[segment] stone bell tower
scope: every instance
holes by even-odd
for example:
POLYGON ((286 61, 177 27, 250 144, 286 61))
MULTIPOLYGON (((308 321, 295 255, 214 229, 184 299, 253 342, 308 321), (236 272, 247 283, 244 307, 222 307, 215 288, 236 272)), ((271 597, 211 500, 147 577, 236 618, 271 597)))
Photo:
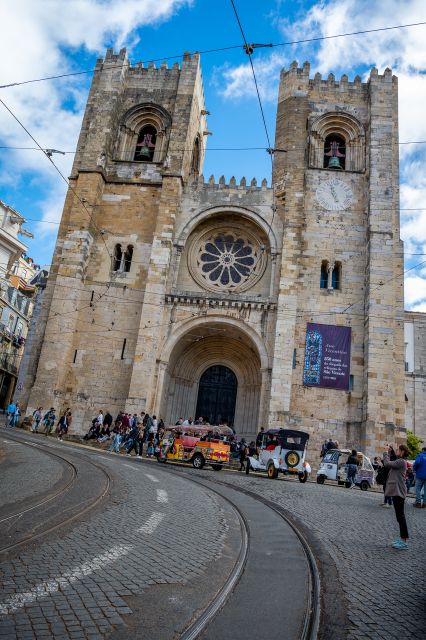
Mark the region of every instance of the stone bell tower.
MULTIPOLYGON (((397 79, 388 68, 382 76, 374 68, 366 84, 357 76, 352 83, 345 74, 338 80, 331 74, 325 79, 318 73, 311 79, 309 63, 300 68, 294 63, 281 76, 278 104, 275 148, 287 151, 276 154, 273 175, 279 215, 284 229, 270 406, 270 419, 277 424, 295 424, 310 431, 318 443, 329 436, 346 445, 362 447, 373 454, 383 441, 394 441, 401 437, 404 417, 403 292, 403 247, 400 239, 398 145, 397 79), (305 348, 308 323, 329 325, 331 329, 319 327, 324 333, 345 328, 350 329, 349 368, 344 372, 345 364, 336 365, 334 378, 347 375, 346 389, 333 384, 333 375, 321 377, 314 383, 307 377, 305 348)), ((339 362, 339 356, 330 362, 339 362)))
POLYGON ((44 407, 55 406, 58 412, 70 405, 74 415, 73 426, 76 431, 82 430, 94 412, 100 408, 114 412, 131 405, 132 389, 138 389, 138 411, 144 408, 143 398, 153 376, 155 345, 158 335, 155 329, 140 330, 158 323, 164 299, 164 289, 172 243, 174 223, 183 188, 188 180, 201 172, 204 145, 203 140, 207 127, 199 55, 185 54, 181 66, 177 63, 170 68, 164 63, 158 68, 153 64, 131 66, 124 48, 118 55, 108 50, 105 59, 98 60, 88 99, 64 208, 40 322, 43 327, 30 369, 34 372, 34 379, 24 386, 21 399, 29 412, 39 405, 44 407))

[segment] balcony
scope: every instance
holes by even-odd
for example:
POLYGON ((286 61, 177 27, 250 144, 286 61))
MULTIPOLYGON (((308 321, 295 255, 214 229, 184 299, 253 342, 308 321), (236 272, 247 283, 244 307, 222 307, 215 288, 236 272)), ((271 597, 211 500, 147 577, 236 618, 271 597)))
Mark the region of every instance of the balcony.
POLYGON ((19 349, 24 346, 25 342, 25 338, 16 334, 13 334, 9 327, 2 322, 0 322, 0 336, 1 342, 11 342, 13 346, 17 349, 19 349))
POLYGON ((0 369, 1 369, 15 376, 19 375, 18 374, 19 368, 21 360, 21 355, 16 353, 14 354, 10 352, 6 351, 0 351, 0 369))

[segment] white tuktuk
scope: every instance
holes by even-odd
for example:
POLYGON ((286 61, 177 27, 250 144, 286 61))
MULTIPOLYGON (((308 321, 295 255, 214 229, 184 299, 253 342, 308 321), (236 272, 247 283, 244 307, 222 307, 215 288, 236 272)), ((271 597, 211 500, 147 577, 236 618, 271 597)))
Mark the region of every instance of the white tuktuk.
POLYGON ((250 469, 254 471, 265 471, 270 479, 275 479, 280 471, 285 474, 293 474, 298 476, 300 482, 306 482, 311 471, 311 467, 305 460, 306 451, 309 438, 309 434, 305 432, 297 430, 283 429, 274 428, 269 430, 264 433, 260 447, 258 450, 258 456, 249 456, 246 468, 246 473, 249 473, 250 469))
MULTIPOLYGON (((351 482, 347 480, 347 460, 352 451, 348 449, 331 449, 326 452, 319 466, 317 473, 317 483, 322 485, 326 481, 336 481, 340 485, 345 485, 348 489, 351 485, 351 482)), ((357 473, 355 479, 355 485, 359 486, 361 490, 366 491, 375 484, 375 473, 373 467, 369 458, 361 452, 357 452, 358 466, 357 473)))

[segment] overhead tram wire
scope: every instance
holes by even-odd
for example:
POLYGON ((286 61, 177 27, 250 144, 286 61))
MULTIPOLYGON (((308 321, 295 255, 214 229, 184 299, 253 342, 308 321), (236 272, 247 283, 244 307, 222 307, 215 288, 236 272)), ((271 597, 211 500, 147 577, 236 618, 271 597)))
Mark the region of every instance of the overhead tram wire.
MULTIPOLYGON (((265 151, 269 152, 271 147, 256 146, 258 147, 204 147, 203 151, 265 151)), ((1 146, 0 145, 0 150, 30 150, 41 151, 45 153, 47 149, 36 147, 1 146)), ((404 141, 398 142, 398 145, 426 144, 426 140, 422 140, 418 141, 404 141)), ((291 150, 304 149, 307 145, 293 145, 291 150)), ((391 144, 385 143, 380 143, 375 145, 375 148, 380 147, 386 147, 391 146, 391 144)), ((72 154, 76 155, 76 151, 60 151, 61 154, 65 155, 72 154)), ((287 150, 281 149, 273 149, 274 152, 287 152, 287 150)), ((192 151, 192 149, 184 149, 184 151, 192 151)))
MULTIPOLYGON (((271 157, 271 162, 273 167, 272 155, 274 151, 271 147, 271 145, 258 86, 251 55, 252 47, 248 44, 233 0, 230 0, 244 40, 244 50, 249 56, 253 76, 265 131, 269 147, 266 149, 271 157)), ((37 145, 38 149, 46 155, 56 170, 77 198, 87 213, 95 226, 92 216, 79 196, 53 161, 47 151, 41 147, 37 141, 7 106, 1 98, 0 101, 9 112, 37 145)), ((307 40, 306 41, 322 40, 365 33, 374 32, 420 25, 425 23, 414 23, 407 25, 400 25, 396 26, 337 35, 321 37, 307 40)), ((84 72, 80 72, 72 74, 62 74, 62 76, 55 76, 6 85, 0 86, 2 88, 46 80, 73 75, 80 75, 84 73, 90 73, 92 70, 84 72)), ((294 41, 294 42, 271 44, 272 45, 253 45, 257 47, 266 46, 283 46, 291 44, 297 44, 304 41, 294 41)), ((240 48, 240 44, 235 46, 222 48, 214 50, 205 50, 198 53, 209 53, 215 51, 240 48)), ((99 302, 109 289, 111 283, 107 283, 105 292, 99 296, 95 303, 99 302)), ((274 218, 276 208, 275 203, 275 192, 274 194, 274 201, 272 221, 271 225, 268 224, 270 230, 272 230, 271 226, 274 218)), ((93 306, 91 303, 66 314, 79 311, 89 306, 93 306)), ((104 238, 102 238, 109 256, 112 259, 104 238)), ((169 56, 167 59, 175 58, 180 56, 169 56)), ((65 314, 60 314, 56 313, 53 317, 65 314)), ((166 58, 156 59, 158 60, 165 60, 166 58)), ((272 182, 272 188, 274 191, 274 186, 272 182)), ((354 305, 350 305, 349 308, 354 305)))
POLYGON ((251 53, 253 51, 252 47, 248 44, 237 10, 235 5, 234 0, 230 0, 244 43, 244 49, 249 58, 253 78, 262 120, 268 145, 267 152, 269 153, 271 161, 271 176, 272 198, 272 214, 271 223, 265 220, 267 222, 269 229, 268 235, 273 232, 272 228, 273 226, 275 213, 276 209, 275 188, 273 176, 273 171, 274 167, 273 160, 273 155, 274 151, 272 147, 265 116, 255 71, 251 53))
MULTIPOLYGON (((109 252, 105 239, 103 235, 93 219, 93 215, 87 208, 83 200, 68 180, 60 170, 52 159, 51 154, 48 153, 48 150, 42 148, 41 146, 31 133, 1 98, 0 97, 0 102, 3 106, 20 126, 33 141, 53 166, 62 179, 67 185, 69 189, 77 199, 89 217, 90 222, 92 223, 95 229, 99 232, 109 257, 112 261, 112 256, 109 252)), ((99 301, 106 293, 111 285, 107 282, 104 294, 100 294, 99 301)))
MULTIPOLYGON (((410 23, 390 26, 331 35, 327 36, 321 36, 278 43, 252 44, 253 48, 271 48, 282 47, 315 42, 353 36, 408 28, 426 25, 426 22, 410 23)), ((2 89, 34 83, 71 77, 94 73, 97 68, 90 69, 60 74, 0 85, 0 89, 2 89)), ((203 50, 191 52, 192 54, 197 53, 201 55, 239 49, 241 49, 241 44, 203 50)), ((141 64, 147 64, 153 62, 162 62, 170 60, 176 60, 184 57, 184 53, 177 54, 150 59, 138 62, 141 64)), ((122 68, 122 65, 110 65, 108 69, 118 68, 122 68)))

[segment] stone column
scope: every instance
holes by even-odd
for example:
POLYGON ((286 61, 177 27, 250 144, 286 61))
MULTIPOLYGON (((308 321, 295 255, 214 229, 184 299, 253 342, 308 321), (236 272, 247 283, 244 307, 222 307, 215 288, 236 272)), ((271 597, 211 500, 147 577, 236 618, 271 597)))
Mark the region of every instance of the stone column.
POLYGON ((403 304, 403 266, 402 245, 399 235, 399 199, 397 81, 388 68, 381 77, 374 69, 370 77, 370 170, 369 197, 368 258, 365 309, 364 428, 362 444, 367 452, 375 453, 385 441, 396 442, 400 437, 404 419, 404 379, 403 304))
POLYGON ((307 89, 309 82, 309 65, 304 65, 302 75, 297 73, 297 63, 292 63, 289 72, 283 74, 281 79, 278 106, 275 148, 286 149, 286 153, 277 154, 274 160, 273 180, 276 188, 285 194, 284 204, 277 203, 276 215, 281 217, 283 224, 283 242, 280 266, 279 288, 276 318, 274 356, 271 379, 271 388, 269 412, 270 425, 283 426, 290 409, 293 371, 292 367, 297 319, 300 261, 302 254, 304 215, 304 206, 305 152, 300 139, 306 129, 308 111, 307 89))

